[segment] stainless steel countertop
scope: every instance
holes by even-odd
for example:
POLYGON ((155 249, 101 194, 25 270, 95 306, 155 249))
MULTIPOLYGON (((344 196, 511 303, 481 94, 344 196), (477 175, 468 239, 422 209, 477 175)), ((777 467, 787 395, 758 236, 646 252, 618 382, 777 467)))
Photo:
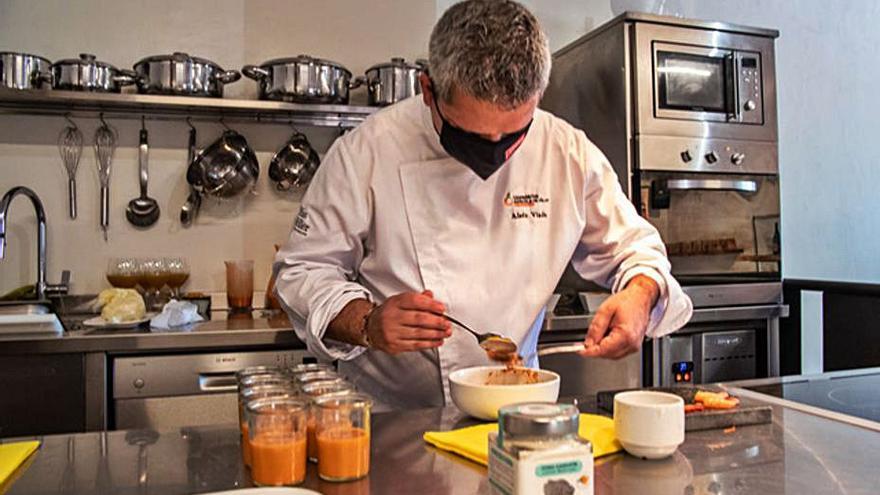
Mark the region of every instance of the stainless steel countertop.
POLYGON ((163 350, 209 350, 239 348, 305 348, 305 344, 297 337, 287 317, 282 313, 266 315, 261 311, 230 316, 224 311, 213 312, 210 320, 167 331, 152 331, 146 326, 130 329, 105 329, 85 328, 77 323, 85 317, 61 316, 62 321, 68 330, 60 335, 21 336, 0 341, 0 354, 26 354, 112 352, 147 352, 163 350))
MULTIPOLYGON (((774 423, 739 428, 729 433, 717 430, 687 433, 686 441, 672 457, 661 461, 644 461, 621 453, 597 460, 595 475, 597 494, 718 494, 722 493, 801 494, 875 494, 880 481, 876 465, 880 457, 880 433, 773 404, 774 423)), ((108 493, 168 494, 197 493, 252 486, 239 460, 238 427, 230 426, 191 428, 160 432, 155 442, 139 450, 137 442, 150 438, 149 432, 133 431, 46 436, 33 462, 10 488, 8 495, 29 495, 51 493, 103 494, 108 493), (107 441, 102 455, 102 437, 107 441)), ((425 430, 445 430, 473 423, 453 407, 374 414, 371 475, 357 482, 336 484, 319 481, 312 465, 303 486, 328 494, 490 494, 485 468, 451 454, 437 450, 421 441, 425 430)), ((592 411, 593 403, 581 403, 582 409, 592 411)))

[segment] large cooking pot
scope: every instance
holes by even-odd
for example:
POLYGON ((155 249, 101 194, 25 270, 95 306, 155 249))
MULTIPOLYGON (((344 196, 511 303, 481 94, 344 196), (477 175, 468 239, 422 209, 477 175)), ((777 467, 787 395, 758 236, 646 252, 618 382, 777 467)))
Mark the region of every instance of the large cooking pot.
POLYGON ((0 86, 16 89, 37 89, 51 82, 50 70, 51 62, 47 59, 36 55, 12 52, 0 52, 0 86))
POLYGON ((276 100, 305 103, 347 104, 349 100, 349 90, 360 86, 361 80, 352 81, 352 73, 339 63, 304 55, 294 57, 270 60, 259 66, 247 65, 242 68, 242 74, 259 82, 260 92, 260 99, 276 100))
POLYGON ((417 94, 421 93, 418 77, 426 66, 425 61, 417 60, 415 64, 407 63, 404 58, 392 58, 390 62, 378 64, 371 67, 365 72, 365 76, 368 93, 368 104, 374 106, 383 106, 392 104, 417 94))
POLYGON ((253 188, 259 175, 259 165, 255 154, 248 144, 244 136, 233 130, 227 130, 215 141, 199 153, 187 169, 186 177, 188 182, 196 192, 224 199, 232 198, 249 191, 253 188))
POLYGON ((95 55, 82 53, 75 59, 67 59, 55 62, 51 65, 52 83, 53 89, 117 93, 121 91, 122 86, 136 84, 136 75, 133 71, 121 70, 110 64, 98 61, 95 55))
POLYGON ((134 69, 137 74, 137 84, 139 93, 193 96, 222 97, 224 84, 237 81, 241 76, 240 72, 234 70, 226 71, 214 62, 202 58, 194 57, 182 52, 176 52, 170 55, 159 55, 143 58, 134 65, 134 69))

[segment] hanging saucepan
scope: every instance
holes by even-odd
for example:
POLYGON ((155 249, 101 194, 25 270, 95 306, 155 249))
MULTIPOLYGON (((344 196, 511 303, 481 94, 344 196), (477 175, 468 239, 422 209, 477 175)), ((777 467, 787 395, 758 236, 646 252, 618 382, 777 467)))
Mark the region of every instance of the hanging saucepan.
POLYGON ((50 67, 51 63, 48 59, 35 55, 12 52, 0 52, 0 86, 15 89, 39 89, 45 84, 51 84, 50 67))
POLYGON ((137 74, 137 84, 139 93, 194 96, 222 97, 224 84, 237 81, 241 76, 240 72, 234 70, 226 71, 214 62, 202 58, 194 57, 182 52, 176 52, 170 55, 159 55, 147 57, 139 61, 134 65, 134 69, 137 74))
POLYGON ((259 175, 259 165, 255 154, 248 144, 244 136, 233 130, 226 130, 216 141, 200 152, 188 167, 186 176, 188 182, 196 192, 222 199, 230 199, 252 190, 259 175))
POLYGON ((242 72, 246 77, 259 81, 260 99, 288 101, 303 103, 347 104, 349 100, 349 91, 361 85, 361 80, 352 81, 352 73, 343 66, 334 62, 311 57, 307 55, 300 55, 296 57, 270 60, 259 66, 247 65, 242 68, 242 72))
POLYGON ((295 130, 283 147, 275 154, 270 164, 268 173, 270 179, 276 183, 276 187, 279 191, 300 190, 306 187, 320 164, 320 158, 310 144, 305 135, 295 130))
POLYGON ((421 93, 418 77, 427 65, 424 60, 418 60, 413 64, 407 63, 404 58, 392 58, 390 62, 378 64, 371 67, 365 72, 365 76, 368 93, 368 104, 374 106, 384 106, 392 104, 417 94, 421 93))
POLYGON ((91 54, 80 54, 78 59, 67 59, 55 62, 51 67, 53 89, 101 92, 120 93, 122 86, 136 84, 136 75, 133 71, 121 70, 108 63, 97 61, 96 56, 91 54))

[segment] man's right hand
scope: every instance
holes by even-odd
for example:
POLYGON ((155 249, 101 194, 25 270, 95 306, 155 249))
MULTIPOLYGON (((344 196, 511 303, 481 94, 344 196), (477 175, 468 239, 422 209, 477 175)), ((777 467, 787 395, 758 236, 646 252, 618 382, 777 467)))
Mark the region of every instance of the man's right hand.
POLYGON ((403 293, 390 297, 373 311, 368 318, 366 332, 373 348, 392 354, 440 347, 452 331, 450 322, 441 316, 445 311, 445 305, 434 299, 431 291, 426 290, 420 293, 414 292, 403 293))

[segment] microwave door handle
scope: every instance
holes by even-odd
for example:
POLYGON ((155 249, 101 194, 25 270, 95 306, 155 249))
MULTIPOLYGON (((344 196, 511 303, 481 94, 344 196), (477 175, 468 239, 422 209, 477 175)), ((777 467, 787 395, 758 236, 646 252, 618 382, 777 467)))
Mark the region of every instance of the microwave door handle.
POLYGON ((730 122, 736 122, 741 121, 738 100, 738 79, 736 69, 736 60, 733 52, 726 54, 724 60, 726 83, 726 95, 725 95, 727 111, 727 120, 730 122))
POLYGON ((751 180, 711 179, 675 179, 666 181, 666 189, 671 190, 685 191, 692 190, 733 191, 743 193, 755 193, 759 190, 757 181, 751 180))

